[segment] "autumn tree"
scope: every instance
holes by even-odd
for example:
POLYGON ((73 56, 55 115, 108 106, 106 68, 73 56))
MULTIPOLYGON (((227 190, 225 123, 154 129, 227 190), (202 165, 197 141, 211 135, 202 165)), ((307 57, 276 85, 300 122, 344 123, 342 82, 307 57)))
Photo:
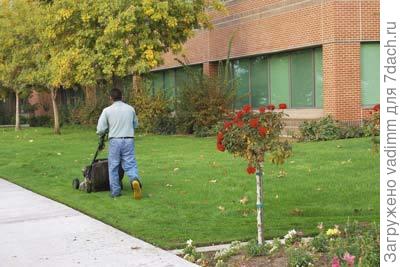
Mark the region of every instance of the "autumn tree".
POLYGON ((20 98, 29 96, 32 83, 33 83, 33 74, 37 66, 35 62, 35 56, 38 46, 38 41, 36 33, 36 27, 39 17, 39 6, 33 1, 16 0, 10 1, 2 0, 0 3, 0 84, 3 90, 7 90, 14 93, 16 97, 15 129, 20 130, 20 98))
MULTIPOLYGON (((85 0, 54 0, 51 5, 45 5, 47 15, 44 19, 46 26, 43 32, 43 41, 46 45, 50 54, 49 66, 50 79, 48 84, 51 94, 56 97, 58 88, 62 87, 67 88, 77 84, 87 88, 95 88, 99 81, 112 82, 131 74, 141 74, 147 72, 162 62, 162 54, 170 50, 176 52, 180 50, 184 42, 193 35, 193 29, 210 27, 209 18, 205 10, 212 5, 219 10, 221 6, 219 1, 194 0, 190 1, 172 0, 165 1, 147 0, 115 0, 107 1, 85 0)), ((53 113, 56 121, 57 113, 53 113)))

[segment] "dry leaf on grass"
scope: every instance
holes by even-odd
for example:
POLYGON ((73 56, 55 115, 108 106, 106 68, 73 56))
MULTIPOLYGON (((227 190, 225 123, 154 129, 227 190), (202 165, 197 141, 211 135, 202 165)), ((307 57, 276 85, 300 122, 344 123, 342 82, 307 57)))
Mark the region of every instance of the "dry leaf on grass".
POLYGON ((246 205, 248 202, 249 201, 247 196, 245 196, 241 198, 240 201, 241 204, 246 205))

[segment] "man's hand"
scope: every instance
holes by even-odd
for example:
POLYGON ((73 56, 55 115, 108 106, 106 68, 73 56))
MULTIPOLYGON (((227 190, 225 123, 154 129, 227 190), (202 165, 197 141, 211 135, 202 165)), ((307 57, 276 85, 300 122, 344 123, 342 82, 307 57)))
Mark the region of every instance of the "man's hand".
POLYGON ((105 141, 107 133, 103 134, 102 134, 99 139, 98 148, 99 151, 102 151, 105 147, 105 141))

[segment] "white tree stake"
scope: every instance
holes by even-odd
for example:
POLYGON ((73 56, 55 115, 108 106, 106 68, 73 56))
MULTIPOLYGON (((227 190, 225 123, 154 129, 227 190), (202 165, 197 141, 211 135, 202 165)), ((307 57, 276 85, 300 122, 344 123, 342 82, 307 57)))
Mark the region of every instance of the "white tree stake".
POLYGON ((257 233, 258 240, 258 244, 263 246, 264 242, 264 200, 263 179, 263 168, 261 164, 260 169, 257 169, 256 175, 257 193, 257 201, 256 205, 257 209, 257 228, 258 234, 257 233))

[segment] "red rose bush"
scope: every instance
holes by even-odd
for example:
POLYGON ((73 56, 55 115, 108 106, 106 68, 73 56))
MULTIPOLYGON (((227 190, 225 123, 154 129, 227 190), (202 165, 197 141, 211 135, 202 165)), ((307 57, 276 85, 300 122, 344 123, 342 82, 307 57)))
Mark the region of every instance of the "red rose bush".
POLYGON ((264 216, 263 199, 264 195, 263 190, 263 165, 265 153, 270 153, 270 162, 277 164, 283 164, 285 160, 291 155, 291 146, 287 142, 280 142, 279 136, 284 126, 282 118, 286 115, 283 111, 287 106, 282 103, 278 105, 280 111, 275 111, 275 106, 271 104, 265 107, 260 107, 258 112, 253 112, 251 105, 246 105, 240 110, 235 113, 230 115, 228 120, 219 125, 217 137, 217 149, 222 152, 227 151, 235 156, 239 156, 245 158, 248 162, 248 166, 246 170, 248 174, 256 174, 257 194, 257 199, 256 203, 257 211, 257 237, 259 246, 264 243, 264 216))
POLYGON ((222 152, 226 150, 235 156, 239 156, 245 158, 248 162, 247 173, 252 174, 259 170, 263 170, 261 165, 264 161, 265 153, 269 152, 271 162, 277 164, 283 164, 286 158, 290 157, 291 151, 291 146, 286 142, 280 142, 279 136, 284 126, 282 119, 286 115, 283 111, 287 105, 282 103, 278 105, 281 111, 275 111, 275 106, 271 104, 265 107, 260 107, 258 112, 253 112, 251 105, 246 105, 240 110, 235 113, 230 115, 228 120, 220 125, 217 137, 217 149, 222 152))

